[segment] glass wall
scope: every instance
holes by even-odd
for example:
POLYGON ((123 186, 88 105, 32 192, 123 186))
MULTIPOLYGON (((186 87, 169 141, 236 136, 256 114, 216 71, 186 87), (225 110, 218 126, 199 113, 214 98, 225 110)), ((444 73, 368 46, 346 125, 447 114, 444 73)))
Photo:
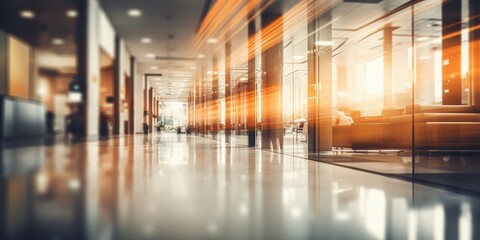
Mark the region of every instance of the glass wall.
POLYGON ((332 18, 337 20, 332 23, 332 136, 333 157, 329 158, 322 158, 337 164, 354 167, 385 174, 408 175, 412 172, 411 153, 412 129, 411 125, 412 113, 404 111, 412 102, 413 67, 412 56, 413 51, 412 36, 412 6, 404 5, 400 7, 391 4, 401 1, 384 1, 378 4, 352 3, 340 3, 333 9, 332 18))
POLYGON ((417 181, 438 183, 475 191, 480 191, 480 166, 478 162, 480 146, 480 118, 476 100, 478 96, 478 64, 477 60, 480 55, 479 49, 475 47, 478 29, 477 16, 479 5, 477 1, 449 1, 429 0, 415 6, 416 26, 414 30, 416 45, 415 63, 416 69, 414 120, 414 169, 413 176, 417 181))
POLYGON ((307 51, 306 28, 301 28, 287 41, 284 42, 284 51, 283 55, 284 59, 282 94, 283 119, 284 131, 284 144, 283 153, 290 154, 297 156, 307 156, 307 126, 306 124, 308 116, 307 67, 307 51))
POLYGON ((480 167, 477 162, 480 139, 479 117, 475 102, 478 85, 476 81, 478 50, 475 46, 476 22, 471 20, 476 18, 477 4, 473 1, 449 1, 430 0, 417 3, 406 1, 385 1, 375 4, 342 2, 331 10, 332 42, 316 42, 316 49, 322 45, 332 44, 332 153, 324 153, 314 159, 398 177, 414 179, 418 182, 441 184, 469 191, 479 191, 480 167))
POLYGON ((405 0, 353 1, 302 1, 281 11, 283 15, 268 23, 277 12, 264 12, 249 21, 255 22, 256 33, 238 38, 232 49, 232 67, 230 72, 232 100, 232 120, 236 136, 245 136, 248 124, 247 113, 248 97, 247 86, 249 69, 248 59, 255 58, 255 78, 256 147, 264 149, 387 175, 437 184, 442 184, 473 191, 480 191, 478 158, 480 147, 480 118, 478 107, 480 103, 479 65, 480 51, 479 2, 472 0, 437 0, 411 1, 405 0), (277 124, 279 116, 267 116, 280 105, 281 124, 277 124), (254 41, 254 49, 245 50, 254 41), (275 148, 276 141, 281 141, 280 148, 275 148), (267 100, 273 103, 271 107, 266 105, 267 100), (277 95, 281 96, 278 102, 274 101, 277 95), (277 79, 279 72, 281 77, 279 85, 277 79), (264 98, 275 95, 274 100, 264 98), (278 132, 283 132, 283 137, 278 137, 278 132))

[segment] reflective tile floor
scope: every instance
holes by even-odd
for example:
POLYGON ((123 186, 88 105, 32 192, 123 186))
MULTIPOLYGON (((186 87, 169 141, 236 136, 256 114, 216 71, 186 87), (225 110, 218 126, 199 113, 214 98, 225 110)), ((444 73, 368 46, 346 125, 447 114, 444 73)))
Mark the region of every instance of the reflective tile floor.
POLYGON ((223 144, 214 140, 185 135, 165 134, 147 137, 140 135, 103 141, 69 145, 60 144, 49 147, 25 147, 2 150, 0 197, 0 239, 47 239, 52 240, 75 239, 480 239, 480 203, 479 199, 403 181, 285 155, 223 144))

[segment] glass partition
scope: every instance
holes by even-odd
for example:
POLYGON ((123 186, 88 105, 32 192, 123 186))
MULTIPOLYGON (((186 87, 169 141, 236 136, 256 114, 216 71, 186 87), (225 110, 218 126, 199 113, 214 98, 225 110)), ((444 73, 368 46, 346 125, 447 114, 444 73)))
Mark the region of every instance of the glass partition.
POLYGON ((480 146, 480 117, 475 99, 478 92, 476 69, 479 64, 470 64, 470 62, 476 63, 480 50, 476 48, 478 32, 477 13, 479 8, 477 3, 459 0, 449 1, 429 0, 415 5, 415 30, 416 52, 415 56, 416 70, 414 117, 414 143, 415 163, 413 175, 417 181, 446 185, 470 191, 480 191, 480 166, 478 162, 480 146))
POLYGON ((480 100, 480 91, 478 63, 480 56, 480 4, 473 0, 429 0, 419 1, 397 0, 377 1, 313 1, 309 4, 299 3, 287 10, 270 25, 259 20, 271 20, 269 15, 257 16, 255 34, 234 39, 232 56, 231 81, 232 124, 236 142, 247 146, 247 106, 250 100, 246 97, 249 68, 246 46, 254 40, 255 70, 255 90, 256 134, 256 147, 381 174, 478 191, 479 166, 476 162, 480 147, 480 119, 478 115, 480 100))
POLYGON ((307 51, 306 28, 300 28, 289 41, 285 41, 284 46, 284 55, 282 93, 283 118, 284 138, 284 146, 283 153, 303 157, 307 155, 307 137, 306 124, 308 116, 307 102, 308 98, 307 85, 307 51))
MULTIPOLYGON (((412 6, 403 1, 383 1, 377 4, 344 2, 339 3, 329 12, 325 14, 331 21, 320 22, 315 32, 319 35, 313 46, 318 57, 319 67, 317 78, 322 78, 331 83, 331 151, 323 151, 313 157, 318 160, 390 175, 411 175, 412 169, 411 151, 412 147, 412 113, 406 110, 412 104, 413 83, 412 6), (331 75, 325 77, 325 73, 321 65, 331 61, 331 75), (331 27, 331 40, 323 40, 327 27, 331 27)), ((325 144, 325 126, 320 131, 319 145, 325 144)), ((320 121, 325 122, 325 108, 318 107, 320 121)), ((318 88, 329 87, 320 82, 318 88)))

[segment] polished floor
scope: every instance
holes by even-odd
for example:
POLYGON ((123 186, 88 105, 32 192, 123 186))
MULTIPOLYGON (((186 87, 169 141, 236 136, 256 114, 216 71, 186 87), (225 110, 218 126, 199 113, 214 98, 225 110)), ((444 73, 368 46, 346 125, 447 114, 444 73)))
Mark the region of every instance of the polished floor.
POLYGON ((139 135, 102 141, 77 144, 13 148, 3 149, 1 166, 0 239, 247 239, 480 239, 480 199, 447 191, 341 167, 276 153, 251 149, 241 145, 232 145, 206 138, 173 134, 162 134, 150 136, 139 135))

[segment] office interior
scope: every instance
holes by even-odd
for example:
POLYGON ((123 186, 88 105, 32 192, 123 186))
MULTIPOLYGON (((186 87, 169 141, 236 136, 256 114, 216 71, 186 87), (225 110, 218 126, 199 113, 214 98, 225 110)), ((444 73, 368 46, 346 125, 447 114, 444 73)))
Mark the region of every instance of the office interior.
MULTIPOLYGON (((219 144, 241 147, 302 160, 302 164, 319 162, 477 197, 480 192, 480 43, 480 3, 475 0, 290 0, 200 1, 194 4, 188 1, 151 3, 140 1, 142 12, 127 1, 101 0, 4 0, 0 5, 0 83, 3 160, 20 158, 21 146, 40 145, 53 146, 108 141, 141 137, 160 139, 174 136, 213 140, 219 144), (167 9, 185 9, 185 19, 180 19, 167 9), (150 3, 157 6, 158 15, 147 9, 150 3)), ((52 155, 41 151, 28 156, 42 155, 41 159, 52 155)), ((72 155, 81 154, 78 149, 72 146, 72 155)), ((100 159, 112 154, 106 152, 100 159)))

